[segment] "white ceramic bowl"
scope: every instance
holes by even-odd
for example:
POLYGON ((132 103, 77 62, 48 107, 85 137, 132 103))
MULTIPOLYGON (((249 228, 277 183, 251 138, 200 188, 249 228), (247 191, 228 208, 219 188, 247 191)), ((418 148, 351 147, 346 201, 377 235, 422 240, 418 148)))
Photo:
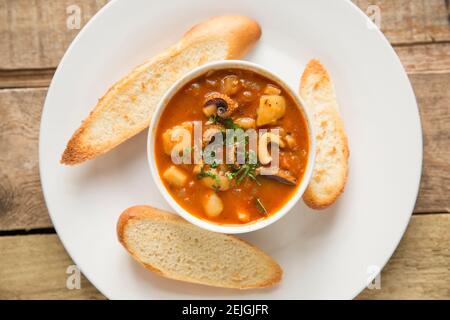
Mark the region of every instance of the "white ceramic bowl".
POLYGON ((299 201, 305 190, 311 178, 315 156, 315 142, 313 129, 311 119, 307 111, 304 107, 304 102, 284 81, 268 70, 256 64, 245 61, 235 60, 225 60, 221 61, 213 62, 201 66, 188 73, 177 81, 165 94, 157 106, 151 121, 148 134, 147 149, 148 161, 153 178, 160 192, 173 209, 181 216, 188 221, 200 227, 211 231, 232 234, 251 232, 265 227, 273 223, 282 217, 299 201), (178 204, 169 193, 162 181, 156 165, 154 151, 157 126, 161 115, 167 104, 172 98, 181 88, 192 80, 205 74, 213 70, 232 69, 234 68, 252 71, 269 79, 289 93, 300 109, 307 123, 310 149, 309 150, 307 165, 303 178, 295 193, 285 205, 276 212, 264 219, 259 220, 242 225, 235 225, 231 224, 225 225, 219 224, 201 219, 190 213, 178 204))

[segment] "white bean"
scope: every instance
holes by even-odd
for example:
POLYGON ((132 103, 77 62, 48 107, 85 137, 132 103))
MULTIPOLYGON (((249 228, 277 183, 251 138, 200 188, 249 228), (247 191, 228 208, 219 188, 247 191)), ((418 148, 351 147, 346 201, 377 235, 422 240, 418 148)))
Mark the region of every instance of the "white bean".
POLYGON ((203 206, 206 214, 211 217, 216 217, 222 213, 223 209, 223 205, 222 201, 216 193, 212 192, 210 193, 205 195, 205 197, 203 201, 203 206))
POLYGON ((236 125, 237 125, 242 128, 245 129, 255 128, 255 123, 256 125, 255 119, 249 117, 245 117, 243 118, 239 118, 234 121, 236 125))

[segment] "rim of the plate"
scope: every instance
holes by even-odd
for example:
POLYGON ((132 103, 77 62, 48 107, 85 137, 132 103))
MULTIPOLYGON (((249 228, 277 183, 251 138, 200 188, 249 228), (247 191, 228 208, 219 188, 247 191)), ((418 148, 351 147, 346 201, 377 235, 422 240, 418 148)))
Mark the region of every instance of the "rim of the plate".
MULTIPOLYGON (((392 55, 396 62, 403 72, 404 79, 408 85, 408 89, 411 95, 414 99, 415 109, 419 123, 419 139, 420 145, 418 146, 420 150, 419 169, 415 178, 416 182, 416 190, 415 199, 410 205, 409 214, 403 226, 401 234, 399 233, 396 240, 392 242, 392 247, 386 250, 386 256, 379 265, 382 270, 393 254, 404 234, 411 218, 419 190, 423 161, 423 139, 422 126, 416 98, 411 83, 408 78, 405 70, 398 56, 386 37, 370 19, 365 15, 363 11, 350 0, 343 1, 351 7, 354 12, 364 18, 368 23, 373 25, 374 32, 376 32, 392 55)), ((43 163, 42 159, 43 155, 42 151, 43 145, 41 139, 44 128, 44 119, 48 117, 46 110, 47 110, 48 96, 52 94, 54 84, 60 77, 62 68, 73 49, 84 35, 89 31, 94 23, 108 10, 121 0, 111 0, 100 9, 86 24, 79 32, 72 41, 65 52, 60 62, 50 83, 42 111, 41 120, 39 131, 39 171, 41 178, 43 175, 43 163)), ((108 298, 112 299, 108 292, 101 286, 99 286, 94 277, 78 263, 77 258, 72 253, 64 236, 60 231, 63 229, 57 222, 55 211, 48 200, 49 196, 45 181, 40 178, 44 200, 48 209, 50 218, 59 238, 65 249, 71 258, 77 265, 85 277, 103 294, 108 298)), ((349 294, 349 298, 354 298, 376 277, 376 273, 367 278, 367 283, 363 283, 360 287, 349 294)))
MULTIPOLYGON (((372 20, 368 18, 360 8, 350 0, 345 1, 360 15, 366 18, 367 22, 371 25, 373 30, 377 33, 385 44, 388 50, 390 50, 397 64, 401 69, 411 95, 414 99, 414 103, 415 109, 419 123, 419 137, 420 141, 419 145, 420 151, 419 169, 416 178, 416 184, 415 188, 416 190, 414 200, 411 205, 409 211, 410 213, 401 233, 399 235, 392 248, 388 251, 388 255, 380 265, 380 272, 381 272, 394 253, 404 235, 411 219, 415 205, 419 192, 420 185, 423 167, 423 133, 421 120, 416 97, 410 81, 408 77, 405 69, 399 57, 387 38, 375 24, 372 20)), ((368 278, 366 284, 362 284, 359 290, 352 295, 354 298, 366 288, 379 274, 371 274, 368 278)))

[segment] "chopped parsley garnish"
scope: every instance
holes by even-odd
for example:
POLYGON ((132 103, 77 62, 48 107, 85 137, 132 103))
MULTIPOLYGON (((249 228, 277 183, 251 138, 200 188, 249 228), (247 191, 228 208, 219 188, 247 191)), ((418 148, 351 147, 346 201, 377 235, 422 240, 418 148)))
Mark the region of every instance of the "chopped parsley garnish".
POLYGON ((203 166, 202 165, 200 173, 197 174, 197 179, 201 179, 205 177, 210 177, 217 181, 219 181, 219 178, 217 174, 208 170, 208 171, 205 170, 203 166))
POLYGON ((202 165, 200 173, 197 174, 197 179, 199 179, 199 180, 206 177, 210 177, 210 178, 214 179, 215 183, 214 183, 213 187, 217 192, 220 188, 220 184, 221 182, 219 176, 219 175, 209 170, 207 172, 202 165))
MULTIPOLYGON (((225 176, 230 180, 235 180, 236 185, 241 184, 245 178, 253 179, 258 186, 262 184, 257 179, 256 169, 261 165, 258 162, 256 153, 252 150, 247 152, 246 148, 249 143, 249 136, 244 135, 239 139, 240 135, 226 134, 225 145, 234 145, 243 147, 243 149, 237 151, 238 155, 239 162, 245 162, 242 165, 236 164, 227 165, 231 171, 225 173, 225 176)), ((209 119, 210 124, 221 124, 225 129, 240 130, 244 130, 232 121, 234 120, 230 118, 223 119, 216 115, 212 115, 209 119)), ((214 160, 209 166, 213 169, 217 167, 217 163, 214 160)))
POLYGON ((220 123, 220 119, 221 120, 219 116, 217 115, 213 115, 209 117, 208 122, 210 122, 212 124, 216 124, 220 123))
POLYGON ((231 118, 226 118, 228 119, 223 119, 221 123, 227 129, 233 129, 237 130, 238 129, 242 129, 236 124, 235 124, 231 118))
POLYGON ((236 180, 236 184, 238 185, 247 177, 248 177, 253 180, 260 186, 260 182, 257 180, 256 176, 256 172, 257 164, 251 164, 247 163, 240 166, 241 167, 233 166, 231 167, 232 171, 228 173, 231 178, 236 180))
POLYGON ((266 209, 261 200, 262 199, 256 198, 255 205, 256 203, 256 207, 258 210, 259 211, 265 215, 269 214, 268 213, 266 209))
POLYGON ((229 180, 232 180, 234 177, 233 173, 229 172, 226 172, 225 175, 229 180))
POLYGON ((231 118, 227 118, 225 119, 221 118, 217 115, 214 115, 208 118, 209 122, 213 124, 219 124, 223 125, 226 129, 242 129, 236 124, 235 124, 231 118))
POLYGON ((218 167, 219 165, 215 159, 210 165, 210 167, 214 169, 218 167))

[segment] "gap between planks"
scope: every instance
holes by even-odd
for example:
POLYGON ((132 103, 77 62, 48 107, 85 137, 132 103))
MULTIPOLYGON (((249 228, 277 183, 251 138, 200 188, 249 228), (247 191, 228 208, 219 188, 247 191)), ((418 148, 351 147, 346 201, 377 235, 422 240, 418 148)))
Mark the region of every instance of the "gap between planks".
MULTIPOLYGON (((441 42, 427 42, 393 46, 405 69, 409 75, 419 74, 450 73, 450 41, 443 41, 441 42)), ((49 86, 55 72, 57 68, 45 68, 43 69, 0 69, 0 89, 14 89, 37 88, 45 88, 49 86)))
MULTIPOLYGON (((16 236, 39 235, 46 235, 57 234, 56 230, 53 228, 33 228, 31 229, 18 229, 6 230, 0 231, 0 237, 9 236, 7 237, 16 236)), ((425 212, 414 212, 413 211, 412 216, 421 216, 446 215, 450 214, 450 212, 431 212, 433 213, 425 212)))
POLYGON ((30 88, 44 88, 48 87, 51 81, 56 70, 55 68, 47 68, 43 69, 24 69, 10 70, 0 69, 0 89, 7 89, 30 88))
POLYGON ((412 47, 426 45, 437 45, 442 44, 440 45, 450 44, 450 40, 433 40, 431 41, 426 41, 406 42, 400 42, 393 44, 391 44, 394 48, 399 47, 412 47))
POLYGON ((0 237, 5 236, 18 236, 37 235, 52 234, 56 234, 56 230, 53 228, 34 228, 30 229, 22 229, 4 230, 0 231, 0 237))

